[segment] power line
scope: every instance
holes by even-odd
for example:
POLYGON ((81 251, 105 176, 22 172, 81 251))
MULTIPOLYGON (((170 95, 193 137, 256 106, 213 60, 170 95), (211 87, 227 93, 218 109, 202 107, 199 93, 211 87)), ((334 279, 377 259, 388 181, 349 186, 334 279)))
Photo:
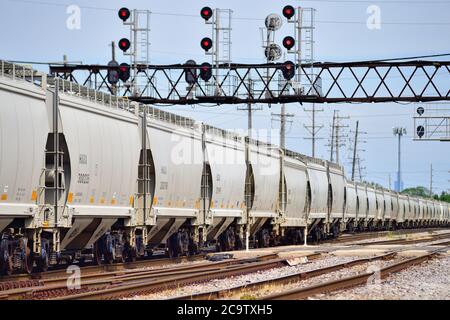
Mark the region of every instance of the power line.
MULTIPOLYGON (((416 22, 412 21, 410 22, 391 21, 387 22, 382 22, 383 25, 397 25, 420 26, 430 25, 431 26, 450 26, 450 22, 416 22)), ((8 0, 6 1, 17 3, 24 3, 42 5, 64 7, 72 5, 68 3, 60 3, 45 1, 17 0, 8 0)), ((450 2, 442 1, 421 1, 419 2, 393 1, 381 2, 383 4, 395 4, 393 3, 402 4, 450 4, 450 2)), ((328 20, 317 20, 316 23, 331 24, 337 24, 366 25, 366 22, 362 21, 350 21, 328 20)), ((166 12, 158 12, 150 12, 154 15, 180 17, 199 18, 197 14, 176 13, 166 12)), ((78 6, 83 9, 94 10, 109 11, 114 12, 118 10, 114 8, 94 6, 78 6)), ((234 20, 241 21, 265 21, 261 18, 247 17, 235 17, 234 20)), ((350 4, 355 3, 373 3, 373 1, 324 1, 321 2, 348 3, 350 4)), ((313 1, 317 3, 322 1, 313 1)))
MULTIPOLYGON (((406 5, 415 4, 450 4, 450 1, 441 0, 419 1, 409 1, 391 0, 381 1, 379 0, 375 2, 381 4, 402 4, 406 5)), ((313 2, 318 3, 322 2, 327 3, 346 3, 350 4, 357 3, 361 3, 374 4, 374 1, 362 0, 300 0, 303 2, 313 2)))

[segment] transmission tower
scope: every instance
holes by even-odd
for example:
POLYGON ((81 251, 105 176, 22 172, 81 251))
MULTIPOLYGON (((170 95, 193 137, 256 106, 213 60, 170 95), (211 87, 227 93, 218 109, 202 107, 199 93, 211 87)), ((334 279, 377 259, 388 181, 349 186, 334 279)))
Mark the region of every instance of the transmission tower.
POLYGON ((346 134, 344 134, 342 129, 348 128, 350 126, 342 124, 342 120, 350 119, 350 116, 339 116, 339 110, 334 110, 332 123, 331 130, 331 137, 327 146, 331 147, 330 148, 330 161, 339 164, 339 158, 340 148, 346 145, 344 140, 349 136, 346 134))
POLYGON ((359 121, 356 121, 356 127, 354 132, 351 131, 350 133, 354 133, 354 137, 352 142, 353 142, 352 146, 350 149, 352 152, 352 160, 351 158, 352 164, 352 181, 355 181, 356 173, 357 169, 360 177, 360 181, 362 179, 361 166, 360 167, 361 162, 360 153, 365 151, 366 150, 360 148, 361 144, 365 143, 368 141, 362 139, 363 134, 364 135, 368 133, 360 130, 359 125, 359 121))
POLYGON ((323 109, 317 109, 314 103, 313 102, 311 110, 309 109, 303 108, 304 112, 309 113, 310 111, 311 115, 311 125, 304 125, 304 128, 310 133, 311 137, 308 137, 304 139, 311 140, 312 150, 311 156, 315 158, 315 146, 316 140, 323 139, 321 138, 316 137, 318 133, 323 127, 323 125, 317 125, 316 122, 316 113, 318 112, 322 112, 325 110, 323 109))

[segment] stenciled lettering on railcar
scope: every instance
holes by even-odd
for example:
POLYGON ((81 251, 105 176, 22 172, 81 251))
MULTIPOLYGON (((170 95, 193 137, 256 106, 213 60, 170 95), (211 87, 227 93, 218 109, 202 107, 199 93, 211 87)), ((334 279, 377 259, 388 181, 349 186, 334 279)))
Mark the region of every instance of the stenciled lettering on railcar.
POLYGON ((79 154, 79 164, 87 164, 87 155, 85 154, 79 154))
POLYGON ((81 184, 89 184, 90 176, 90 174, 86 173, 79 173, 78 176, 78 183, 81 184))
POLYGON ((166 182, 162 181, 161 183, 160 181, 160 189, 163 190, 167 190, 168 188, 168 182, 166 182))

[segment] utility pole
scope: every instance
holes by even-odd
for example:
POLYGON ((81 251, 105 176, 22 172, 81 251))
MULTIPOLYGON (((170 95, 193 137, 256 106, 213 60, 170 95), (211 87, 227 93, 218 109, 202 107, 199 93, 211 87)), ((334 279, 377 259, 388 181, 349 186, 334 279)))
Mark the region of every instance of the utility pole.
POLYGON ((431 162, 430 167, 430 197, 433 197, 433 166, 431 162))
POLYGON ((401 179, 401 137, 404 135, 406 135, 406 129, 401 127, 397 127, 393 129, 393 133, 394 135, 398 135, 398 166, 397 179, 397 183, 395 187, 396 191, 399 192, 401 191, 401 184, 402 186, 401 179))
POLYGON ((359 177, 359 181, 362 182, 362 170, 359 156, 358 158, 358 163, 359 177))
POLYGON ((323 128, 323 125, 316 125, 316 112, 322 112, 325 110, 323 109, 316 109, 314 102, 312 105, 312 109, 304 109, 305 112, 311 112, 312 116, 312 125, 308 126, 309 125, 304 125, 305 129, 311 134, 311 138, 304 138, 312 141, 312 151, 311 155, 314 159, 315 155, 315 144, 316 140, 321 139, 316 137, 317 133, 323 128))
POLYGON ((353 156, 352 167, 352 181, 354 181, 355 173, 356 157, 357 149, 358 135, 359 125, 359 121, 356 121, 355 139, 354 144, 353 156))
POLYGON ((333 118, 331 134, 331 140, 330 145, 331 149, 330 156, 330 162, 333 162, 334 146, 334 142, 335 124, 336 114, 336 110, 334 110, 333 114, 333 118))
POLYGON ((281 112, 280 114, 272 113, 272 117, 276 117, 280 118, 280 148, 284 150, 285 148, 285 143, 286 127, 286 123, 289 121, 285 119, 294 117, 294 114, 286 113, 286 108, 285 104, 282 104, 281 108, 281 112))
MULTIPOLYGON (((115 56, 115 43, 113 40, 111 43, 111 49, 112 57, 111 61, 116 61, 115 56)), ((112 85, 111 83, 111 90, 113 95, 116 95, 117 91, 117 86, 114 82, 112 85)))

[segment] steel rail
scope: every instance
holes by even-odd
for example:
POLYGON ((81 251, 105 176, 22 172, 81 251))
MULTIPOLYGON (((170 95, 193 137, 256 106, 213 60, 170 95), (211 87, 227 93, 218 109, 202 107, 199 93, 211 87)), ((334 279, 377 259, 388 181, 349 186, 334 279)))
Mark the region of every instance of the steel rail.
MULTIPOLYGON (((343 244, 347 245, 354 244, 352 242, 368 240, 375 238, 384 237, 391 235, 397 235, 399 236, 412 234, 429 232, 440 231, 445 231, 449 228, 434 228, 432 229, 404 229, 393 231, 376 231, 361 233, 345 233, 334 239, 324 240, 319 243, 324 244, 343 244)), ((362 244, 368 244, 367 242, 362 244)))
MULTIPOLYGON (((81 266, 80 271, 83 275, 99 273, 100 272, 116 272, 124 270, 131 270, 140 268, 164 266, 165 265, 178 264, 183 262, 194 261, 205 259, 206 254, 198 254, 200 255, 187 256, 172 258, 165 258, 138 260, 140 261, 97 265, 81 266)), ((35 283, 41 280, 48 280, 60 277, 68 277, 67 270, 68 265, 65 265, 64 268, 60 268, 44 272, 29 274, 20 274, 9 276, 4 276, 0 277, 0 292, 6 288, 11 288, 11 286, 16 288, 26 284, 27 283, 35 283)))
POLYGON ((342 269, 362 264, 381 259, 384 260, 393 258, 396 254, 396 252, 391 252, 382 255, 354 260, 352 261, 333 265, 308 271, 304 271, 281 277, 273 279, 264 280, 221 290, 210 291, 193 294, 171 298, 170 300, 213 300, 218 299, 235 294, 244 290, 258 290, 268 285, 281 285, 304 280, 310 278, 319 276, 330 272, 334 272, 342 269))
MULTIPOLYGON (((278 293, 276 293, 263 297, 262 300, 287 300, 304 299, 311 296, 350 288, 366 284, 371 277, 375 276, 375 271, 371 272, 366 272, 352 276, 326 282, 302 288, 296 288, 278 293)), ((445 249, 439 249, 423 255, 398 262, 383 268, 379 271, 381 279, 387 278, 390 274, 401 271, 411 266, 419 264, 432 258, 441 252, 450 248, 448 247, 445 249)))
POLYGON ((358 245, 391 245, 389 244, 396 245, 403 245, 416 244, 420 243, 436 241, 438 240, 450 238, 450 233, 446 233, 444 234, 433 235, 422 237, 424 238, 412 239, 401 239, 383 240, 372 242, 368 242, 358 243, 358 245))
POLYGON ((245 274, 267 269, 279 267, 286 264, 286 259, 273 259, 275 260, 262 261, 241 265, 234 266, 227 268, 218 270, 214 270, 207 272, 195 273, 155 280, 154 279, 123 285, 118 285, 113 287, 95 291, 82 293, 77 293, 65 296, 53 298, 52 300, 85 300, 108 299, 124 297, 131 295, 141 295, 187 285, 194 283, 202 282, 214 279, 218 279, 245 274))
MULTIPOLYGON (((197 265, 171 266, 166 268, 146 270, 144 269, 136 269, 119 272, 111 272, 85 275, 81 274, 80 285, 82 290, 92 290, 122 283, 136 281, 143 279, 147 280, 168 278, 188 274, 193 274, 223 269, 231 266, 260 261, 265 261, 269 259, 274 259, 278 256, 275 254, 269 254, 255 258, 233 259, 215 262, 209 262, 197 265)), ((53 278, 39 281, 37 286, 19 288, 8 290, 0 291, 0 298, 7 299, 14 299, 31 298, 36 295, 41 296, 46 294, 46 292, 52 292, 56 291, 63 292, 68 290, 68 277, 62 277, 58 278, 53 278)))

